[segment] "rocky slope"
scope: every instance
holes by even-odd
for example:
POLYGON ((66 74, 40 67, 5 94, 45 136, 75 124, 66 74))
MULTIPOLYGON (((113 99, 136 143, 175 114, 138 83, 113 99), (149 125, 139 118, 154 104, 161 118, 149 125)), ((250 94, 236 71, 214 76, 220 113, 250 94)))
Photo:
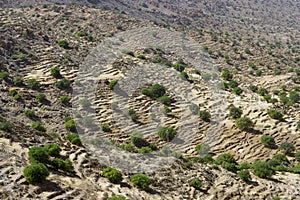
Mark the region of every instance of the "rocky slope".
MULTIPOLYGON (((262 24, 269 21, 258 22, 257 29, 266 36, 252 38, 254 31, 248 36, 244 31, 250 28, 241 28, 237 25, 230 26, 224 25, 220 32, 209 28, 222 24, 218 17, 206 17, 212 14, 202 14, 206 21, 197 21, 199 15, 182 20, 183 12, 192 16, 194 4, 187 6, 185 1, 178 1, 176 6, 164 2, 158 6, 156 1, 147 2, 147 6, 134 2, 110 2, 108 6, 116 5, 121 10, 130 5, 129 13, 136 15, 143 13, 147 19, 163 15, 167 20, 174 12, 173 22, 195 26, 203 25, 203 30, 193 30, 182 27, 169 27, 164 24, 133 17, 123 13, 102 10, 79 5, 44 5, 19 8, 0 8, 0 64, 1 72, 8 72, 8 78, 1 78, 1 106, 0 155, 1 199, 106 199, 115 194, 120 194, 129 199, 271 199, 276 196, 287 199, 296 199, 300 194, 298 187, 300 179, 298 174, 287 172, 278 172, 269 179, 258 178, 250 168, 252 180, 245 183, 235 174, 211 163, 200 162, 190 157, 197 156, 195 146, 205 143, 209 144, 214 158, 224 153, 231 153, 239 163, 246 162, 253 163, 258 160, 266 161, 282 151, 277 148, 266 148, 261 142, 261 135, 272 135, 278 147, 282 142, 291 142, 299 152, 299 131, 296 126, 300 119, 299 112, 299 103, 289 106, 278 103, 268 103, 265 98, 249 89, 250 85, 267 88, 272 98, 280 99, 279 94, 273 90, 299 92, 299 51, 299 25, 295 19, 299 14, 299 5, 292 1, 282 3, 282 13, 294 12, 289 19, 283 18, 270 28, 274 30, 275 40, 270 31, 265 31, 262 24), (50 169, 50 175, 45 182, 35 185, 28 184, 23 175, 23 168, 29 164, 28 149, 34 146, 42 146, 48 143, 57 143, 62 149, 61 154, 73 163, 74 171, 70 173, 50 169), (130 144, 130 137, 133 130, 143 132, 147 142, 156 146, 158 150, 148 157, 142 154, 123 151, 118 147, 130 144), (154 80, 167 87, 167 95, 171 97, 170 111, 166 114, 162 104, 142 94, 140 89, 154 80), (252 131, 242 131, 236 128, 234 121, 229 115, 229 108, 233 105, 241 108, 244 115, 252 119, 255 125, 252 131), (104 68, 96 68, 98 76, 91 74, 87 80, 83 72, 90 69, 105 56, 89 62, 89 57, 96 53, 104 53, 98 50, 114 53, 118 56, 104 68), (73 145, 64 138, 70 131, 66 129, 64 117, 73 116, 84 145, 73 145), (222 81, 221 71, 226 68, 231 71, 235 80, 243 91, 241 95, 235 94, 230 87, 224 90, 219 89, 222 81), (84 96, 79 96, 92 79, 96 81, 95 97, 88 96, 91 102, 92 111, 76 106, 84 96), (153 180, 150 190, 144 191, 134 186, 129 177, 136 172, 148 174, 153 180), (171 126, 177 129, 179 133, 177 140, 170 142, 163 141, 156 134, 158 125, 171 126), (121 170, 124 178, 121 184, 111 184, 103 175, 103 170, 109 164, 121 170), (189 108, 191 103, 198 105, 201 110, 209 110, 213 116, 211 122, 206 122, 191 114, 189 108), (189 82, 183 79, 179 72, 166 64, 181 62, 182 57, 189 82), (267 113, 270 108, 276 108, 282 111, 284 120, 279 121, 270 118, 267 113), (128 97, 116 90, 111 90, 108 83, 113 80, 119 80, 118 88, 130 92, 128 97), (196 176, 204 184, 199 191, 188 184, 196 176), (64 77, 70 81, 70 87, 60 89, 55 84, 64 77), (133 122, 125 113, 129 108, 135 110, 138 117, 137 122, 133 122), (46 132, 35 130, 31 125, 36 121, 41 122, 46 128, 46 132), (106 133, 94 127, 92 121, 98 126, 106 124, 112 129, 106 133), (33 89, 27 81, 33 78, 40 82, 40 88, 33 89), (62 76, 58 79, 51 75, 51 68, 59 68, 62 76), (199 63, 190 50, 194 48, 200 49, 201 56, 199 63), (30 118, 24 114, 27 109, 35 110, 35 117, 30 118), (142 46, 150 41, 160 42, 156 47, 142 46), (36 97, 41 93, 45 94, 47 101, 39 101, 36 97), (63 95, 70 99, 70 103, 64 104, 60 100, 63 95), (64 48, 57 43, 63 40, 68 41, 68 47, 64 48), (24 84, 14 84, 16 78, 24 78, 24 84), (150 34, 142 31, 129 34, 131 30, 150 30, 150 34), (12 89, 22 96, 17 100, 12 93, 12 89), (140 84, 135 90, 131 91, 131 84, 140 84), (161 9, 151 12, 144 11, 153 9, 155 5, 161 9), (140 13, 135 9, 137 5, 144 7, 140 13), (110 50, 123 45, 128 49, 110 50), (231 30, 233 34, 226 33, 226 26, 231 30), (11 126, 3 126, 6 122, 11 122, 11 126), (165 47, 173 42, 170 49, 165 47), (189 49, 181 54, 182 49, 189 49), (275 26, 283 26, 277 30, 275 26), (108 50, 102 44, 107 44, 108 50), (192 44, 184 41, 191 40, 192 44)), ((220 16, 224 14, 224 6, 230 14, 243 4, 227 6, 220 2, 205 7, 197 6, 202 9, 220 16)), ((261 9, 270 1, 262 1, 254 12, 261 16, 261 9)), ((298 165, 294 155, 290 154, 286 156, 293 165, 298 165)), ((252 10, 254 5, 249 4, 242 13, 252 10)), ((253 18, 249 23, 254 26, 258 18, 253 18)), ((8 5, 13 3, 5 0, 4 4, 8 5)))

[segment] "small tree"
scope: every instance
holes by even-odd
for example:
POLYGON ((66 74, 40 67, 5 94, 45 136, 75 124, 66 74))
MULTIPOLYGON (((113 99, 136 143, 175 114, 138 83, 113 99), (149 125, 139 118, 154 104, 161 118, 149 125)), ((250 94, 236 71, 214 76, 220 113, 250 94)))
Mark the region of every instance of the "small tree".
POLYGON ((242 117, 240 118, 236 120, 235 119, 235 123, 236 127, 243 131, 247 131, 253 128, 254 126, 254 124, 250 118, 246 117, 242 117))
POLYGON ((231 108, 230 106, 230 110, 229 115, 233 118, 235 119, 240 118, 243 113, 243 111, 241 109, 234 106, 232 106, 231 108))
POLYGON ((173 139, 176 135, 177 133, 175 129, 171 127, 164 127, 160 128, 160 129, 157 134, 158 134, 159 137, 164 140, 169 141, 173 139))
POLYGON ((136 174, 132 176, 131 175, 130 180, 131 182, 138 187, 145 190, 149 188, 149 187, 152 182, 152 181, 147 175, 141 174, 136 174))
POLYGON ((234 93, 237 95, 239 95, 243 93, 243 90, 239 87, 237 87, 233 89, 234 93))
POLYGON ((123 179, 122 177, 122 173, 118 170, 114 168, 108 166, 108 167, 105 168, 103 172, 103 176, 105 177, 111 182, 116 184, 120 183, 123 179))
POLYGON ((209 111, 204 110, 200 110, 199 113, 200 120, 201 119, 204 121, 209 122, 211 118, 211 115, 209 111))
POLYGON ((274 137, 267 135, 263 135, 261 138, 261 143, 265 146, 269 148, 274 148, 276 146, 275 142, 274 137))
POLYGON ((280 144, 279 149, 284 151, 285 154, 291 154, 294 150, 295 152, 295 147, 292 143, 288 142, 284 142, 280 144))
POLYGON ((237 164, 235 159, 234 156, 228 153, 225 153, 220 155, 216 158, 215 163, 219 165, 220 165, 225 162, 230 163, 237 164))
POLYGON ((270 178, 273 174, 274 176, 275 172, 274 169, 266 162, 259 161, 255 162, 253 166, 254 172, 255 175, 261 178, 270 178))
POLYGON ((25 168, 23 171, 24 176, 28 182, 32 184, 35 183, 39 183, 45 180, 48 175, 49 177, 49 172, 47 168, 44 164, 40 163, 36 164, 33 164, 26 167, 25 168))
POLYGON ((242 170, 240 171, 239 171, 237 175, 244 181, 246 181, 246 182, 251 180, 251 176, 249 170, 242 170))
POLYGON ((69 100, 68 96, 63 96, 65 95, 61 96, 60 97, 60 102, 63 104, 69 104, 69 100))

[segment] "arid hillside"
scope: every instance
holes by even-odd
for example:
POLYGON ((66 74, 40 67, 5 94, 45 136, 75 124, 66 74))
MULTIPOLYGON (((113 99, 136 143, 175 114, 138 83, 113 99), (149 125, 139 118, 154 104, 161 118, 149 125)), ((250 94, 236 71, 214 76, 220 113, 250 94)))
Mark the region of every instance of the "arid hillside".
POLYGON ((136 1, 111 1, 107 2, 89 1, 64 5, 51 2, 18 1, 3 1, 0 10, 0 105, 0 199, 195 199, 297 199, 300 195, 300 125, 299 98, 300 68, 299 3, 292 1, 263 1, 213 1, 189 2, 183 1, 148 1, 144 3, 136 1))

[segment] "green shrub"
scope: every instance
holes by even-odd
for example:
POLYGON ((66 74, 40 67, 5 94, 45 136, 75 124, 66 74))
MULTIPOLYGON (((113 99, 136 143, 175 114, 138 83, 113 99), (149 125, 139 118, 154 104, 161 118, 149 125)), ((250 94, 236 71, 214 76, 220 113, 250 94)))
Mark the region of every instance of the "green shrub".
POLYGON ((235 120, 235 123, 236 127, 243 131, 247 131, 251 130, 254 126, 254 124, 250 118, 246 117, 242 117, 240 118, 235 120))
POLYGON ((103 172, 103 176, 107 178, 110 182, 117 184, 121 182, 123 180, 122 173, 118 170, 108 166, 108 167, 105 168, 103 172))
POLYGON ((116 195, 113 196, 108 198, 107 200, 126 200, 126 197, 119 195, 116 196, 116 195))
POLYGON ((121 52, 127 55, 133 56, 134 58, 134 52, 133 51, 125 50, 121 52))
POLYGON ((253 85, 250 85, 249 88, 251 91, 256 93, 258 91, 258 87, 253 85))
POLYGON ((165 106, 163 109, 162 113, 166 115, 169 115, 167 114, 172 112, 172 110, 170 108, 165 106))
POLYGON ((151 153, 152 151, 153 150, 149 147, 143 147, 139 149, 138 148, 138 153, 144 154, 147 153, 151 153))
POLYGON ((46 100, 46 95, 42 93, 41 93, 37 95, 36 98, 39 102, 45 102, 46 100))
POLYGON ((157 133, 160 138, 166 141, 170 141, 171 140, 175 137, 177 133, 175 129, 171 127, 163 127, 157 132, 159 133, 157 133))
POLYGON ((25 178, 28 182, 32 184, 33 183, 39 183, 45 180, 48 175, 49 177, 49 172, 47 168, 44 164, 40 163, 36 164, 33 164, 26 167, 25 168, 23 171, 23 174, 25 178))
POLYGON ((267 112, 269 116, 273 119, 280 120, 282 120, 283 114, 279 111, 275 109, 269 109, 271 110, 267 110, 269 111, 267 112))
POLYGON ((20 101, 22 98, 23 97, 19 94, 16 94, 14 97, 15 100, 20 101))
POLYGON ((40 88, 40 82, 38 80, 34 79, 30 79, 27 81, 27 85, 32 89, 36 90, 40 88))
POLYGON ((60 70, 58 67, 55 67, 51 69, 50 72, 52 76, 56 78, 60 78, 61 77, 60 70))
POLYGON ((295 153, 295 157, 296 161, 300 162, 300 151, 298 151, 295 153))
POLYGON ((264 88, 259 88, 258 93, 259 95, 264 96, 268 94, 268 90, 264 88))
POLYGON ((132 109, 130 109, 127 111, 127 115, 129 115, 129 116, 133 122, 137 122, 138 118, 137 114, 136 116, 136 111, 132 109))
POLYGON ((163 96, 164 94, 165 96, 166 91, 165 87, 161 85, 157 84, 155 84, 151 86, 146 88, 142 88, 141 92, 145 95, 150 97, 156 99, 163 96))
POLYGON ((254 171, 253 171, 255 175, 261 178, 271 178, 271 176, 275 174, 275 173, 274 169, 266 162, 258 161, 254 163, 253 166, 254 171))
POLYGON ((239 87, 237 87, 233 89, 234 93, 237 95, 239 95, 243 93, 243 90, 239 87))
POLYGON ((25 115, 29 118, 34 118, 35 117, 35 113, 34 110, 26 109, 24 112, 25 115))
POLYGON ((251 176, 249 170, 242 170, 240 171, 239 171, 237 175, 244 181, 246 181, 246 182, 251 180, 251 176))
POLYGON ((203 183, 197 178, 194 179, 189 182, 189 184, 192 188, 193 187, 198 190, 202 188, 203 187, 203 183))
POLYGON ((120 148, 126 151, 131 152, 135 152, 136 149, 134 145, 132 144, 128 144, 126 145, 121 145, 120 148))
POLYGON ((164 95, 160 97, 159 96, 159 101, 165 105, 170 105, 171 104, 171 100, 170 97, 169 97, 165 95, 164 95))
POLYGON ((229 70, 225 69, 223 70, 221 75, 223 79, 228 81, 232 80, 233 76, 233 75, 229 70))
POLYGON ((17 95, 19 93, 15 90, 13 89, 8 92, 13 96, 17 95))
POLYGON ((284 166, 288 166, 290 163, 290 162, 285 155, 281 154, 276 154, 272 157, 272 161, 273 160, 284 166))
POLYGON ((112 91, 114 89, 118 82, 118 80, 112 80, 111 82, 110 80, 109 87, 112 91))
POLYGON ((201 119, 204 121, 209 122, 211 118, 211 115, 209 111, 204 110, 200 110, 199 113, 200 120, 201 119))
POLYGON ((69 43, 65 40, 60 40, 57 42, 59 46, 66 49, 69 48, 69 43))
POLYGON ((238 168, 239 170, 248 169, 252 168, 252 165, 246 161, 247 162, 241 162, 243 163, 239 164, 238 168))
POLYGON ((276 146, 275 141, 273 137, 268 135, 263 135, 261 138, 261 143, 266 147, 270 148, 274 148, 276 146))
POLYGON ((18 86, 22 86, 24 81, 23 78, 17 77, 19 78, 14 78, 13 81, 14 85, 18 86))
POLYGON ((52 156, 56 157, 60 155, 59 154, 61 150, 61 149, 57 144, 53 144, 49 143, 51 144, 46 144, 44 147, 44 148, 49 155, 52 156))
POLYGON ((30 163, 34 164, 35 163, 41 163, 45 164, 49 162, 49 155, 47 151, 44 148, 40 147, 36 147, 38 146, 34 147, 33 147, 29 149, 29 154, 28 152, 30 163))
POLYGON ((234 106, 231 106, 230 109, 229 116, 230 116, 235 119, 240 118, 242 116, 243 112, 241 109, 234 106))
POLYGON ((68 104, 69 103, 69 99, 68 96, 64 96, 64 95, 60 97, 60 102, 63 104, 68 104))
POLYGON ((143 136, 141 132, 134 131, 136 132, 133 132, 131 136, 131 140, 132 144, 133 144, 137 147, 140 148, 146 146, 148 146, 148 144, 142 136, 143 136))
POLYGON ((51 165, 57 170, 59 169, 64 171, 71 172, 75 169, 74 168, 71 161, 69 160, 63 160, 59 158, 55 158, 51 161, 51 165))
POLYGON ((300 97, 297 91, 293 90, 294 91, 289 92, 289 97, 291 102, 294 104, 294 103, 298 103, 300 99, 300 97))
POLYGON ((63 90, 64 89, 68 89, 70 86, 70 81, 65 78, 64 78, 60 80, 55 83, 55 86, 60 89, 63 90))
POLYGON ((77 145, 81 145, 82 143, 80 138, 79 135, 74 133, 75 134, 68 134, 66 135, 66 139, 72 143, 73 144, 77 145))
POLYGON ((43 126, 41 122, 33 122, 32 127, 33 128, 37 130, 42 132, 46 132, 46 128, 43 126))
POLYGON ((185 65, 178 63, 177 63, 173 65, 174 69, 180 72, 183 72, 185 68, 185 65))
POLYGON ((6 81, 6 79, 7 81, 9 76, 8 72, 1 72, 0 74, 0 78, 6 81))
POLYGON ((224 162, 230 163, 237 164, 235 158, 233 157, 234 156, 228 153, 225 153, 220 155, 216 158, 215 163, 219 165, 220 165, 224 162))
POLYGON ((74 132, 78 131, 76 129, 76 125, 74 120, 72 119, 68 119, 67 121, 66 119, 65 126, 65 128, 69 131, 74 132))
POLYGON ((284 151, 285 154, 291 154, 294 150, 295 152, 295 148, 294 144, 293 144, 289 142, 284 142, 280 144, 279 149, 284 151))
POLYGON ((138 55, 137 58, 144 60, 147 58, 145 56, 141 54, 142 55, 138 55))
POLYGON ((136 186, 140 188, 146 190, 144 189, 148 189, 150 185, 152 182, 152 181, 147 175, 141 174, 136 174, 130 177, 130 181, 136 186))
POLYGON ((83 98, 79 100, 79 104, 83 107, 86 108, 91 106, 91 102, 86 98, 83 98))
POLYGON ((11 122, 3 121, 5 122, 0 122, 0 129, 7 132, 11 132, 13 127, 13 124, 11 122))
POLYGON ((104 124, 101 126, 101 130, 105 132, 111 132, 111 129, 108 124, 104 124))

